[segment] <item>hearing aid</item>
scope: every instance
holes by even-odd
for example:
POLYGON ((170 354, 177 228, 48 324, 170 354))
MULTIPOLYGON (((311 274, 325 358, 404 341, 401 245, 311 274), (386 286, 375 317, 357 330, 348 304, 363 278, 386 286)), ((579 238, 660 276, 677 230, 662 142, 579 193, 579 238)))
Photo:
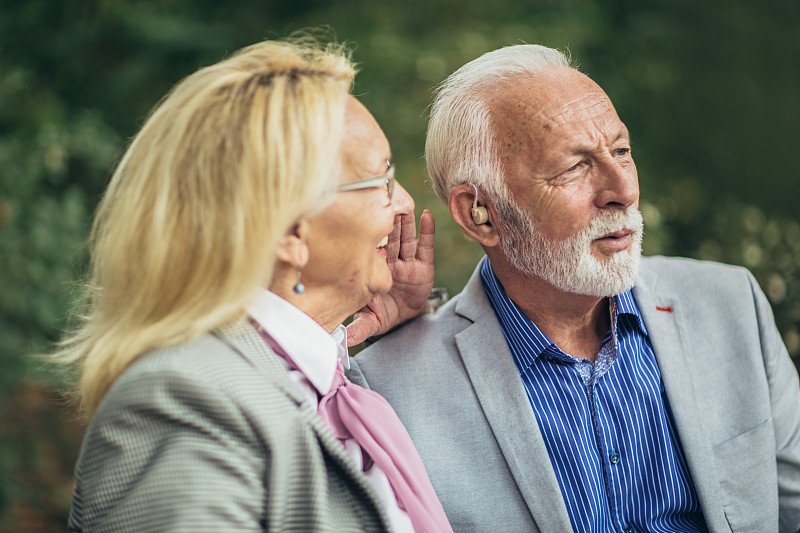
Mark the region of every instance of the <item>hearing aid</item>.
POLYGON ((485 206, 478 206, 478 190, 476 186, 472 185, 473 189, 475 190, 475 194, 472 208, 471 209, 471 214, 473 221, 476 225, 481 225, 487 223, 488 219, 488 212, 485 206))

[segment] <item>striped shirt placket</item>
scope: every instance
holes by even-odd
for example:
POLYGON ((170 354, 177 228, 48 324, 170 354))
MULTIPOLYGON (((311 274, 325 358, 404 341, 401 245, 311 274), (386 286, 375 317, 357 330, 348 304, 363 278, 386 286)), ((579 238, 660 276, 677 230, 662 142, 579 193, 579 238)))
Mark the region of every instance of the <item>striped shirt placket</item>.
POLYGON ((707 531, 697 497, 663 391, 660 374, 646 329, 631 292, 626 292, 610 300, 611 328, 594 363, 572 357, 559 350, 510 300, 494 274, 488 259, 483 259, 481 277, 518 369, 546 445, 574 530, 594 532, 619 531, 707 531))

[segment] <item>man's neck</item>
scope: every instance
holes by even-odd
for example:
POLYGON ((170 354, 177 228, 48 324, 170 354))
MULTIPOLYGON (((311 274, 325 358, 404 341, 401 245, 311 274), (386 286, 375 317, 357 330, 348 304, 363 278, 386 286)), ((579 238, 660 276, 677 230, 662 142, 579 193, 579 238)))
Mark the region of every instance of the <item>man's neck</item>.
POLYGON ((538 328, 564 352, 575 357, 585 358, 593 362, 610 327, 610 319, 608 299, 564 292, 538 277, 522 273, 501 260, 491 263, 495 274, 509 297, 525 315, 535 323, 538 328))

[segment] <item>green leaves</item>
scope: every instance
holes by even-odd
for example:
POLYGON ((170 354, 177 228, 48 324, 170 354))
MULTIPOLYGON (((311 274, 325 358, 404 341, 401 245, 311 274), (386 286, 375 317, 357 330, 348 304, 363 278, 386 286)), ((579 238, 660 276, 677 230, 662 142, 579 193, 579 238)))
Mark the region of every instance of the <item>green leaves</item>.
POLYGON ((74 284, 86 268, 85 242, 92 213, 118 158, 157 101, 183 76, 257 40, 284 36, 296 29, 329 25, 339 40, 351 42, 361 70, 353 90, 380 122, 392 145, 398 179, 416 199, 417 209, 430 208, 437 220, 436 285, 459 292, 482 252, 475 243, 466 242, 428 183, 423 156, 427 111, 435 85, 460 66, 489 50, 522 42, 544 44, 570 52, 581 68, 607 91, 630 130, 642 188, 646 252, 683 255, 742 264, 752 269, 774 306, 777 323, 794 358, 800 357, 800 227, 796 207, 800 187, 793 143, 800 120, 799 17, 800 3, 777 0, 768 8, 745 0, 657 0, 653 2, 572 0, 559 1, 403 0, 376 1, 186 0, 74 0, 8 0, 0 6, 0 413, 0 530, 62 529, 69 500, 69 485, 40 473, 73 461, 79 435, 72 425, 14 425, 16 416, 65 420, 46 384, 54 380, 30 354, 48 350, 59 336, 75 299, 74 284), (23 527, 20 516, 37 517, 41 526, 23 527))

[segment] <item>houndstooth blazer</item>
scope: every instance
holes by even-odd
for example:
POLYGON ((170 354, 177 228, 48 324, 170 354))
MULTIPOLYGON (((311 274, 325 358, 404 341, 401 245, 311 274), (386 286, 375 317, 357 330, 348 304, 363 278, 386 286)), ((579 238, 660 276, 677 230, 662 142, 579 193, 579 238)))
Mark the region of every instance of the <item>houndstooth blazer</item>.
POLYGON ((290 379, 280 359, 273 354, 246 320, 186 344, 168 347, 146 354, 129 367, 111 388, 89 426, 76 468, 76 482, 69 522, 70 531, 318 531, 322 532, 385 531, 389 529, 381 507, 361 474, 344 453, 344 449, 313 409, 304 403, 302 392, 290 379))

